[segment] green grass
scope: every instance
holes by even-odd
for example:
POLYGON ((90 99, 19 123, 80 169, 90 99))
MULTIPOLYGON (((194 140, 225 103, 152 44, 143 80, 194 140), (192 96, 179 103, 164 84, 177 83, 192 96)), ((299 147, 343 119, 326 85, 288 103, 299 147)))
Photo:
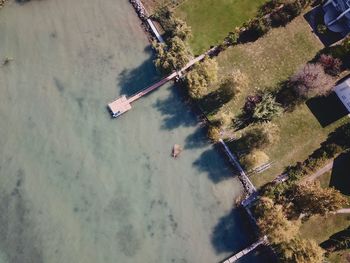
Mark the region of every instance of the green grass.
POLYGON ((176 14, 181 18, 185 20, 188 25, 192 27, 193 37, 190 43, 195 54, 199 54, 206 50, 211 46, 220 43, 227 36, 228 32, 233 31, 236 27, 240 27, 245 22, 252 18, 256 15, 258 8, 267 0, 187 0, 176 9, 176 14))
POLYGON ((300 231, 302 237, 314 239, 316 242, 320 243, 327 240, 332 235, 347 228, 350 224, 350 214, 337 214, 335 215, 329 215, 325 217, 321 216, 312 216, 309 220, 302 224, 300 231))

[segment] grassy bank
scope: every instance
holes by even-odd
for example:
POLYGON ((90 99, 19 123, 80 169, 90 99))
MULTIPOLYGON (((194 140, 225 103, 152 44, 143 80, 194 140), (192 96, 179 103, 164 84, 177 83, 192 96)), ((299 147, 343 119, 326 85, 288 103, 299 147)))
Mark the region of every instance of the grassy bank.
POLYGON ((233 31, 235 27, 240 27, 245 22, 252 18, 256 15, 258 8, 267 0, 187 0, 176 8, 176 14, 186 22, 192 29, 193 33, 193 37, 190 43, 195 54, 199 54, 208 49, 211 45, 215 45, 221 42, 226 36, 228 32, 233 31))

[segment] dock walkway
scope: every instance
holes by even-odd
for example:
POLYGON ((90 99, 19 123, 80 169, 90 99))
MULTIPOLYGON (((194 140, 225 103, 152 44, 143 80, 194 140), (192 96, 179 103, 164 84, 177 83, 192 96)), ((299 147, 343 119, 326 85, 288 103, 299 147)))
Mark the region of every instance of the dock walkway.
POLYGON ((132 109, 131 103, 132 103, 140 98, 153 91, 170 81, 185 74, 188 69, 196 63, 199 62, 205 58, 205 56, 211 54, 215 49, 214 47, 207 52, 193 59, 186 64, 181 70, 172 72, 170 75, 164 78, 158 82, 128 98, 124 95, 112 102, 108 104, 108 108, 114 118, 115 118, 132 109))
POLYGON ((266 243, 268 238, 264 237, 263 238, 254 243, 248 247, 244 249, 236 254, 233 255, 221 263, 231 263, 235 262, 241 258, 254 250, 259 246, 266 243))

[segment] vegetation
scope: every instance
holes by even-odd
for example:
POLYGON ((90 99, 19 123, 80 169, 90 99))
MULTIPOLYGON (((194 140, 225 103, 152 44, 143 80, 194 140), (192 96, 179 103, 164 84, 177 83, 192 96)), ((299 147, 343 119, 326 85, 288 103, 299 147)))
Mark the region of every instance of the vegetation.
POLYGON ((325 215, 331 212, 334 212, 342 208, 348 204, 348 200, 337 190, 333 188, 322 188, 320 183, 312 183, 308 184, 304 183, 305 184, 297 184, 293 186, 289 195, 294 205, 294 209, 299 213, 304 214, 308 216, 315 215, 325 215))
POLYGON ((249 154, 245 155, 241 158, 241 162, 244 167, 248 170, 256 169, 257 168, 267 163, 268 163, 269 159, 268 155, 264 152, 261 150, 253 149, 249 154))
POLYGON ((185 79, 187 86, 189 94, 193 99, 198 99, 202 97, 207 93, 207 89, 210 84, 217 81, 217 76, 218 66, 216 60, 207 57, 201 62, 196 64, 190 72, 186 75, 185 79))
POLYGON ((334 84, 333 78, 329 75, 325 73, 324 69, 321 64, 312 64, 308 63, 300 70, 290 78, 290 84, 295 90, 298 95, 302 98, 310 98, 316 96, 323 96, 328 95, 330 91, 334 84))
POLYGON ((273 244, 277 244, 286 242, 290 242, 298 234, 300 225, 300 221, 289 221, 286 216, 281 205, 274 204, 273 200, 265 197, 260 200, 259 204, 256 209, 256 210, 259 215, 258 224, 261 231, 263 235, 268 235, 269 241, 273 244))
POLYGON ((323 262, 324 258, 324 253, 323 249, 319 247, 317 243, 313 240, 307 239, 295 238, 288 242, 279 244, 278 249, 280 252, 280 256, 281 262, 288 263, 318 263, 323 262))
POLYGON ((271 93, 266 93, 261 96, 261 101, 256 104, 253 110, 253 112, 252 116, 255 121, 271 121, 274 117, 279 116, 283 113, 283 110, 280 104, 276 102, 275 98, 274 97, 271 93))

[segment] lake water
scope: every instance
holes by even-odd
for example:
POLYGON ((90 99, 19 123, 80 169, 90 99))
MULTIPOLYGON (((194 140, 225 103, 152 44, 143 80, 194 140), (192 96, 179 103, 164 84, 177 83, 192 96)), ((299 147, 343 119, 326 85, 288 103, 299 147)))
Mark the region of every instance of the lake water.
MULTIPOLYGON (((251 243, 245 232, 246 224, 232 208, 234 201, 242 192, 242 187, 237 178, 233 180, 231 168, 219 153, 205 140, 205 133, 198 124, 197 118, 176 88, 169 85, 134 103, 132 111, 117 119, 111 119, 105 105, 121 94, 130 94, 145 87, 159 78, 152 64, 152 54, 139 20, 127 0, 57 0, 33 1, 23 4, 11 0, 0 12, 0 58, 13 57, 13 61, 0 69, 0 263, 53 263, 72 262, 76 263, 187 262, 216 262, 251 243), (185 149, 179 159, 175 160, 170 157, 171 148, 175 143, 183 145, 185 149)), ((247 262, 255 262, 252 256, 247 262)))

